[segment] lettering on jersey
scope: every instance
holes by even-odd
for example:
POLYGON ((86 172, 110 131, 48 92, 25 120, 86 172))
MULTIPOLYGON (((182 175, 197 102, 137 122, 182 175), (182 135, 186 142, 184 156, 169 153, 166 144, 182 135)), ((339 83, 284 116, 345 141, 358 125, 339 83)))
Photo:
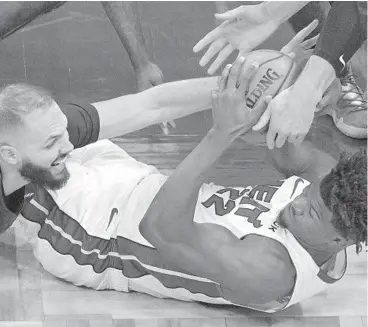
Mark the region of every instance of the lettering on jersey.
POLYGON ((235 207, 235 201, 231 200, 228 200, 225 205, 224 203, 224 199, 221 197, 215 194, 214 193, 211 197, 204 202, 202 204, 207 208, 211 207, 213 204, 215 207, 215 214, 219 216, 223 216, 231 212, 235 207))
POLYGON ((265 91, 269 89, 269 87, 273 85, 276 80, 280 79, 283 75, 281 75, 271 68, 269 68, 257 84, 253 91, 249 95, 246 100, 246 105, 251 109, 255 106, 259 99, 265 91))
POLYGON ((253 188, 246 187, 241 191, 231 188, 226 188, 218 190, 215 194, 211 195, 206 201, 202 202, 202 205, 207 208, 214 206, 215 214, 219 216, 223 216, 232 212, 233 212, 236 206, 235 200, 241 198, 238 209, 233 214, 246 218, 249 223, 252 223, 255 228, 258 228, 262 226, 261 221, 257 218, 264 212, 270 211, 269 209, 258 202, 254 200, 254 196, 259 201, 270 203, 278 188, 282 186, 285 181, 283 180, 272 184, 262 185, 258 185, 253 188), (229 200, 226 201, 220 196, 218 194, 222 195, 229 192, 229 200))
POLYGON ((262 201, 269 203, 277 190, 277 188, 273 188, 267 185, 261 185, 254 188, 250 191, 248 196, 253 199, 254 199, 255 195, 257 200, 262 201), (264 197, 265 195, 265 199, 264 197))
POLYGON ((225 188, 218 191, 216 192, 219 194, 223 194, 227 192, 229 192, 229 196, 231 200, 235 200, 244 195, 247 191, 246 187, 243 191, 241 191, 231 188, 225 188))
POLYGON ((252 199, 247 197, 243 197, 240 202, 240 205, 250 205, 250 208, 240 208, 233 214, 240 216, 245 217, 249 223, 252 223, 255 228, 258 228, 262 226, 261 221, 257 219, 259 217, 261 213, 269 211, 269 209, 252 199))
POLYGON ((225 215, 231 212, 235 207, 235 200, 244 195, 247 190, 248 189, 244 189, 244 190, 240 192, 241 191, 231 188, 225 188, 218 191, 216 192, 219 194, 224 194, 229 191, 229 196, 230 200, 228 200, 225 205, 223 198, 215 194, 212 195, 209 199, 202 203, 206 208, 208 208, 213 205, 215 206, 215 211, 216 215, 221 216, 225 215))
POLYGON ((276 232, 277 230, 280 226, 278 222, 276 221, 272 223, 272 224, 269 228, 271 231, 276 232))

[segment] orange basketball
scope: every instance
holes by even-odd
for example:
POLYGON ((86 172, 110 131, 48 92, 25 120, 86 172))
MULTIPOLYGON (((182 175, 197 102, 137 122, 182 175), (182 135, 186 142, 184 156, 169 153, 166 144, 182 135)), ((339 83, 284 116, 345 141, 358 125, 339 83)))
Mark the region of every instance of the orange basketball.
POLYGON ((248 93, 246 95, 246 106, 251 109, 262 99, 267 95, 276 96, 278 93, 287 88, 295 81, 297 68, 294 60, 278 51, 274 50, 260 50, 249 53, 246 57, 248 62, 256 62, 259 64, 259 68, 252 80, 250 84, 248 93))

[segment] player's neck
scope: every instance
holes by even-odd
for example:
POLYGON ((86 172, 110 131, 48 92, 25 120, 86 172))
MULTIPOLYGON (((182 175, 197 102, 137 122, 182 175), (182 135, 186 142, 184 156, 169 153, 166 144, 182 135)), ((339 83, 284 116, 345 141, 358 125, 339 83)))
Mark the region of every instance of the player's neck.
POLYGON ((302 247, 307 251, 318 266, 321 266, 337 253, 336 249, 328 248, 327 244, 317 245, 318 246, 308 244, 301 239, 297 237, 296 238, 297 240, 302 247))
POLYGON ((8 171, 2 167, 1 169, 2 181, 2 185, 5 197, 6 196, 7 196, 26 185, 28 182, 17 172, 8 171))

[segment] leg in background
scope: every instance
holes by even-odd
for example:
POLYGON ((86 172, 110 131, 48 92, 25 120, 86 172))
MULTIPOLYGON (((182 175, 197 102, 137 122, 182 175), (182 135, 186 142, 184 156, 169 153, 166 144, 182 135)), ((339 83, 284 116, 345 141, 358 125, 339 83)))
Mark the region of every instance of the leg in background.
POLYGON ((0 12, 0 39, 4 39, 32 21, 38 17, 46 13, 50 12, 59 7, 65 3, 64 1, 50 1, 28 2, 19 2, 16 1, 12 2, 8 2, 2 6, 3 8, 2 12, 0 12))
POLYGON ((327 16, 330 8, 330 4, 325 1, 314 1, 310 2, 304 7, 290 18, 289 17, 289 22, 293 29, 295 33, 297 33, 309 24, 315 19, 319 19, 319 24, 315 30, 311 33, 310 38, 311 38, 318 34, 321 30, 324 20, 327 16))
MULTIPOLYGON (((365 42, 346 66, 346 73, 340 78, 343 88, 340 100, 336 105, 330 108, 327 114, 331 115, 337 128, 343 133, 349 137, 361 139, 367 138, 367 103, 363 96, 366 89, 367 51, 367 45, 365 42)), ((325 1, 315 1, 308 4, 288 20, 296 34, 314 19, 319 19, 319 25, 310 36, 312 37, 316 35, 321 31, 322 26, 330 8, 329 2, 325 1)))

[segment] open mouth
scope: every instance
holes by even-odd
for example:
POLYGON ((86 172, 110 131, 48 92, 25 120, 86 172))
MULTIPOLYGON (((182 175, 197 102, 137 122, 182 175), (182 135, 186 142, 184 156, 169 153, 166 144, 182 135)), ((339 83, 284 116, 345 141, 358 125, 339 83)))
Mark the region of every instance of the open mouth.
POLYGON ((51 164, 52 167, 56 167, 64 163, 66 159, 66 157, 64 157, 64 158, 56 160, 51 164))

